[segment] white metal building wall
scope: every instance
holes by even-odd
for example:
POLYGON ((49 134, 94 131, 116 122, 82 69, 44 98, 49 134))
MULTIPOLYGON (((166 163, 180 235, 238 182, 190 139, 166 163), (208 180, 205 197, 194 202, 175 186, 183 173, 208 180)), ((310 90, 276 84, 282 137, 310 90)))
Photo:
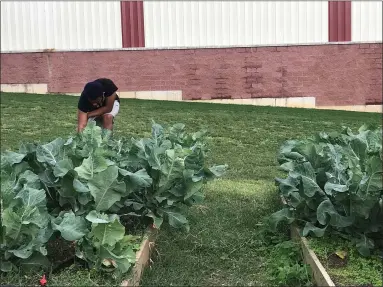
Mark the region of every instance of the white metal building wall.
POLYGON ((145 37, 145 47, 182 47, 244 45, 283 44, 316 43, 323 43, 328 41, 328 1, 218 1, 144 1, 145 37))
POLYGON ((352 25, 351 29, 352 37, 352 41, 382 41, 382 10, 383 6, 382 1, 352 1, 351 11, 352 15, 352 25))
POLYGON ((1 3, 1 51, 21 51, 41 49, 88 49, 121 48, 122 44, 121 22, 120 1, 94 1, 90 2, 86 1, 71 2, 67 1, 46 1, 40 2, 34 1, 2 2, 1 3))
MULTIPOLYGON (((149 48, 221 46, 241 45, 320 43, 328 43, 328 1, 201 1, 151 1, 144 1, 145 39, 145 46, 149 48)), ((119 1, 58 1, 1 1, 1 52, 48 49, 117 49, 122 47, 121 10, 119 1)), ((382 41, 382 1, 352 1, 352 42, 382 41)))

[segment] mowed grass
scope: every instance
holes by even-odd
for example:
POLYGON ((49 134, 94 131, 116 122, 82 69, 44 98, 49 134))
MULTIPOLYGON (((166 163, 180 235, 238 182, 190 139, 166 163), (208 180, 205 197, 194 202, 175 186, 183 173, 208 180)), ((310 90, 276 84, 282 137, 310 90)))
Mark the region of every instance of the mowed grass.
MULTIPOLYGON (((306 137, 321 131, 341 130, 342 125, 357 129, 363 124, 381 125, 381 114, 317 110, 194 103, 147 101, 122 99, 120 112, 115 122, 115 136, 142 137, 150 135, 151 119, 161 124, 184 123, 191 132, 206 128, 210 131, 211 163, 229 165, 228 173, 223 179, 208 184, 205 189, 206 199, 203 205, 191 208, 187 215, 191 224, 191 230, 188 234, 163 227, 155 244, 156 250, 151 268, 146 270, 143 279, 143 285, 167 286, 174 285, 217 285, 266 286, 271 284, 270 271, 270 262, 277 260, 268 239, 260 233, 260 223, 263 218, 279 208, 279 203, 274 180, 275 176, 284 176, 277 169, 276 155, 279 147, 285 140, 306 137)), ((15 150, 22 141, 38 140, 44 142, 73 134, 76 129, 76 111, 78 98, 60 95, 42 95, 8 94, 2 93, 1 98, 1 150, 10 149, 15 150)), ((85 278, 61 280, 61 284, 74 285, 89 281, 85 278)), ((281 238, 285 238, 286 234, 281 234, 281 238)))

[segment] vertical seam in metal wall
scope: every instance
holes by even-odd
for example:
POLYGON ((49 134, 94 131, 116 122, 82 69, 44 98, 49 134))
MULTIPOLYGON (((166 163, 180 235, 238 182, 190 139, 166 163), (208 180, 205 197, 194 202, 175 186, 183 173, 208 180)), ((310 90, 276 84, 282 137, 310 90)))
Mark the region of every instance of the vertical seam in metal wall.
POLYGON ((351 5, 352 5, 351 1, 346 1, 345 4, 345 41, 351 41, 352 33, 351 35, 352 24, 351 20, 352 16, 352 10, 351 5))
POLYGON ((122 44, 123 48, 140 47, 145 47, 145 37, 144 22, 143 5, 143 1, 120 1, 121 17, 122 44))
POLYGON ((329 42, 334 42, 351 41, 351 1, 328 1, 328 20, 329 42))

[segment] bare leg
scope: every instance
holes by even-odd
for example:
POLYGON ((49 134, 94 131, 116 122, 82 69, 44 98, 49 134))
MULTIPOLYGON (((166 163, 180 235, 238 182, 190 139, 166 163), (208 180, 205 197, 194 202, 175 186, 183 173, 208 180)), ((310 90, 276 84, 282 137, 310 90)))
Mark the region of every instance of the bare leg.
POLYGON ((113 115, 109 114, 105 114, 102 116, 103 120, 103 127, 106 129, 112 130, 113 128, 113 115))
POLYGON ((78 120, 77 131, 78 133, 82 132, 82 130, 86 127, 87 123, 87 114, 79 110, 78 111, 78 120))

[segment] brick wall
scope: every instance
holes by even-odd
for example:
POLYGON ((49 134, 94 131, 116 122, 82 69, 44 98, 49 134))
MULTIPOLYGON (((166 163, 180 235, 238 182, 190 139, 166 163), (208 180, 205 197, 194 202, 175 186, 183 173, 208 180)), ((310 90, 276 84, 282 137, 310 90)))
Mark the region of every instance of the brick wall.
POLYGON ((49 92, 72 93, 80 92, 86 82, 99 77, 108 77, 115 81, 121 91, 139 91, 182 90, 184 99, 250 98, 265 97, 295 97, 314 96, 318 105, 353 105, 382 103, 382 44, 344 44, 334 45, 271 47, 167 50, 76 52, 62 52, 1 54, 1 84, 47 83, 49 92))

